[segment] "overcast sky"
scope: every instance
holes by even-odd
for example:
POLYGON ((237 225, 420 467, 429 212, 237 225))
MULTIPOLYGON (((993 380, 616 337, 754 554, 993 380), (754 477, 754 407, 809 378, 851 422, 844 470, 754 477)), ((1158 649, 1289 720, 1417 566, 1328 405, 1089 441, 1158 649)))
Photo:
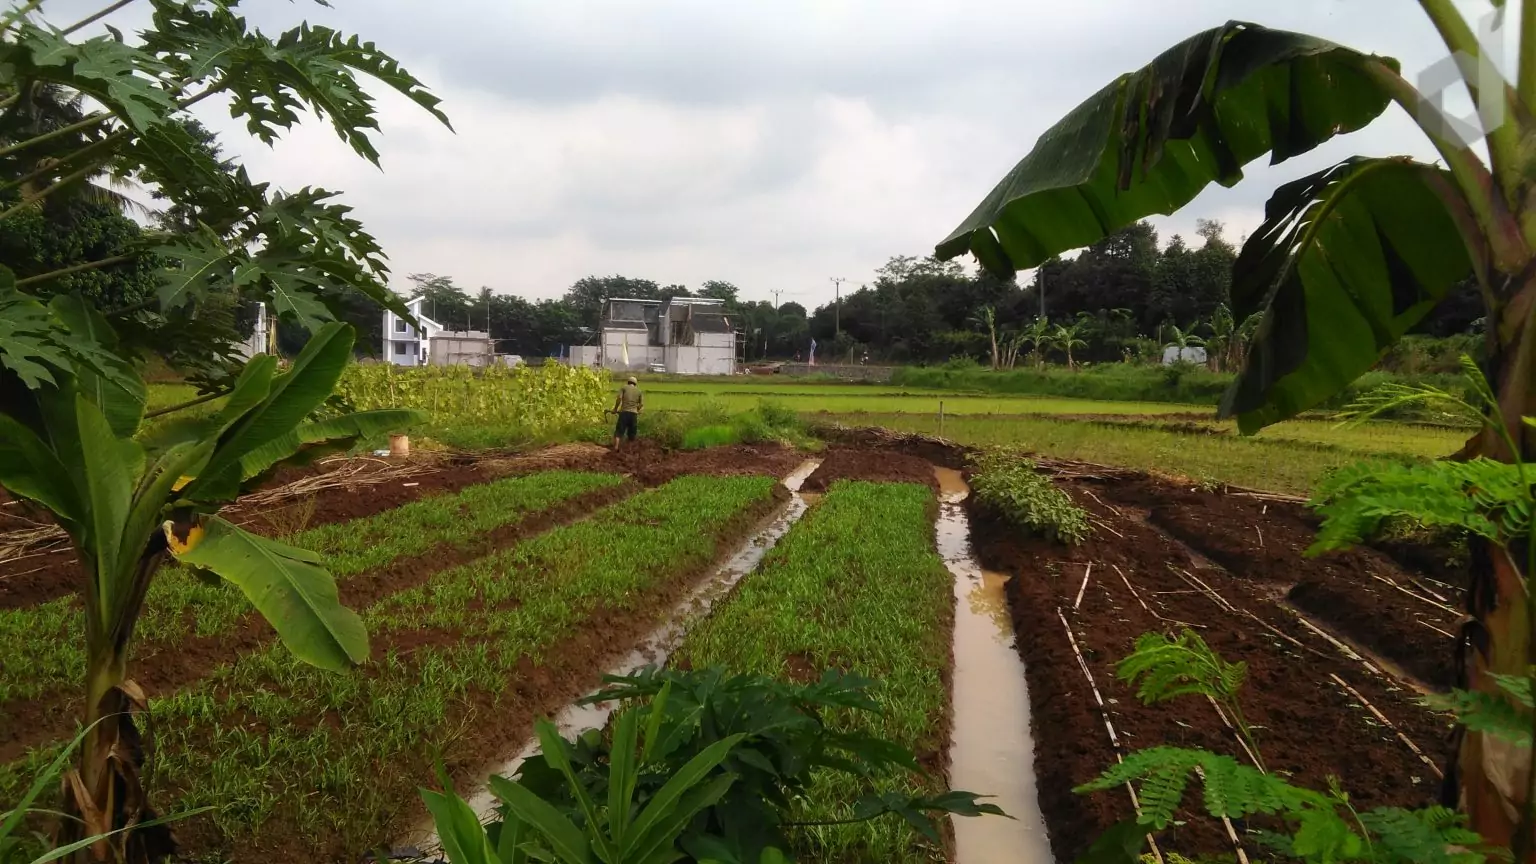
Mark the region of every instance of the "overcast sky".
MULTIPOLYGON (((390 255, 396 289, 407 289, 406 274, 425 271, 450 276, 461 285, 538 298, 558 296, 580 276, 620 274, 697 287, 704 279, 728 279, 754 299, 782 296, 812 306, 830 300, 834 275, 857 287, 892 254, 929 254, 1053 122, 1120 73, 1141 66, 1173 42, 1233 18, 1321 35, 1360 49, 1397 56, 1410 80, 1445 54, 1432 28, 1410 0, 660 0, 333 0, 334 9, 284 0, 245 0, 244 13, 273 33, 307 18, 378 42, 442 97, 456 133, 380 85, 382 172, 355 156, 322 124, 312 122, 269 149, 214 109, 203 116, 257 178, 288 189, 313 184, 340 189, 390 255)), ((1377 125, 1273 169, 1258 163, 1233 191, 1213 187, 1177 216, 1155 220, 1164 241, 1175 231, 1192 237, 1195 218, 1223 219, 1233 240, 1256 225, 1273 186, 1353 154, 1434 156, 1411 124, 1392 107, 1377 125)), ((132 30, 148 12, 131 6, 112 20, 132 30)), ((1491 11, 1486 0, 1467 0, 1462 7, 1476 17, 1491 11)), ((76 0, 46 6, 60 24, 76 0)))

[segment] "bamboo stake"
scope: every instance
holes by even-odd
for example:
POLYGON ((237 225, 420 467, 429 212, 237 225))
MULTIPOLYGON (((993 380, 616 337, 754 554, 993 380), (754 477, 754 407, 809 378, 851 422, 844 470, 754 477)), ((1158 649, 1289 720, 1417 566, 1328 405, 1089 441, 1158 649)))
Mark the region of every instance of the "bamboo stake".
POLYGON ((1422 625, 1438 633, 1454 640, 1456 638, 1455 635, 1439 628, 1420 618, 1414 618, 1422 625))
POLYGON ((1118 565, 1112 564, 1112 568, 1119 574, 1131 594, 1148 614, 1159 620, 1163 620, 1162 616, 1151 608, 1143 599, 1129 580, 1125 572, 1120 569, 1118 565))
POLYGON ((1206 697, 1225 727, 1232 733, 1234 738, 1239 744, 1257 769, 1265 773, 1262 763, 1228 717, 1220 705, 1207 693, 1206 697))
MULTIPOLYGON (((1123 761, 1122 748, 1105 703, 1097 687, 1089 667, 1080 650, 1070 625, 1059 606, 1056 610, 1068 636, 1070 646, 1085 677, 1099 709, 1118 763, 1123 761)), ((1127 782, 1125 785, 1136 813, 1139 818, 1142 813, 1137 793, 1131 783, 1127 782)), ((1162 864, 1164 860, 1151 833, 1147 833, 1146 838, 1155 860, 1162 864)))
POLYGON ((1090 521, 1095 525, 1124 540, 1124 535, 1107 523, 1095 517, 1090 516, 1090 521))
POLYGON ((1118 517, 1124 516, 1116 507, 1107 504, 1100 499, 1090 490, 1085 488, 1080 491, 1082 491, 1103 507, 1113 513, 1118 517))
POLYGON ((1176 568, 1171 568, 1193 588, 1197 588, 1219 606, 1227 611, 1235 614, 1237 610, 1232 605, 1203 582, 1186 571, 1176 568))
POLYGON ((1347 645, 1318 627, 1298 612, 1276 603, 1290 612, 1298 622, 1331 644, 1343 655, 1362 664, 1374 674, 1383 677, 1387 677, 1383 671, 1368 660, 1363 657, 1347 645))
POLYGON ((1255 529, 1258 538, 1258 542, 1261 549, 1266 547, 1265 545, 1261 529, 1258 525, 1254 525, 1255 529))
POLYGON ((1428 587, 1424 582, 1432 580, 1422 580, 1410 574, 1404 574, 1409 581, 1425 593, 1439 601, 1448 605, 1452 602, 1449 598, 1445 597, 1428 587))
POLYGON ((1364 706, 1377 720, 1390 730, 1422 761, 1432 770, 1438 779, 1444 779, 1443 772, 1420 748, 1392 723, 1361 694, 1336 674, 1330 672, 1330 678, 1364 706))
POLYGON ((1366 570, 1368 576, 1381 582, 1408 596, 1453 615, 1457 615, 1456 610, 1449 606, 1435 601, 1410 591, 1393 581, 1366 570))
POLYGON ((1074 610, 1079 609, 1081 603, 1090 579, 1093 566, 1093 562, 1088 562, 1085 571, 1082 583, 1073 605, 1074 610))

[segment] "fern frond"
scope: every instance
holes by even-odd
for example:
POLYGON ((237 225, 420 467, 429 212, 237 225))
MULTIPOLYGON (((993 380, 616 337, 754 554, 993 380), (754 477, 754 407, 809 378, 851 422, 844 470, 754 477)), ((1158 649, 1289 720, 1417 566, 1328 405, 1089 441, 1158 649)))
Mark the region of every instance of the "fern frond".
POLYGON ((1099 778, 1074 790, 1079 793, 1111 789, 1128 782, 1136 782, 1142 809, 1141 823, 1161 830, 1171 821, 1197 768, 1203 773, 1204 807, 1214 817, 1241 818, 1255 813, 1276 814, 1297 818, 1305 811, 1331 807, 1326 796, 1288 783, 1280 778, 1239 763, 1230 757, 1205 751, 1170 747, 1155 747, 1130 753, 1124 761, 1106 770, 1099 778))
POLYGON ((1494 674, 1490 675, 1504 691, 1527 709, 1536 709, 1536 701, 1533 697, 1531 682, 1530 678, 1512 675, 1494 674))
POLYGON ((1372 836, 1378 857, 1387 861, 1409 864, 1470 864, 1483 861, 1483 856, 1473 850, 1482 844, 1481 837, 1466 828, 1461 815, 1442 807, 1433 807, 1415 811, 1398 808, 1379 808, 1358 814, 1360 822, 1372 836))
POLYGON ((1484 421, 1480 411, 1463 397, 1429 385, 1389 383, 1365 392, 1335 415, 1340 427, 1354 427, 1391 412, 1410 407, 1422 407, 1440 410, 1479 425, 1484 421))
MULTIPOLYGON (((1425 698, 1424 703, 1433 709, 1451 712, 1462 725, 1471 731, 1491 734, 1519 746, 1527 746, 1532 742, 1531 720, 1519 706, 1502 694, 1492 694, 1457 689, 1446 695, 1434 695, 1425 698)), ((1516 700, 1530 698, 1528 684, 1524 692, 1512 694, 1516 700)), ((1503 680, 1514 676, 1500 676, 1500 686, 1509 687, 1503 680)))
POLYGON ((1410 464, 1376 463, 1347 466, 1322 481, 1315 492, 1310 506, 1323 517, 1323 524, 1309 554, 1350 546, 1374 534, 1387 519, 1406 519, 1424 527, 1459 527, 1499 544, 1525 533, 1531 521, 1530 497, 1521 486, 1519 470, 1513 465, 1482 458, 1464 462, 1442 461, 1410 464))
POLYGON ((1176 638, 1168 638, 1159 633, 1147 633, 1138 638, 1134 651, 1117 664, 1116 674, 1121 681, 1137 684, 1137 695, 1145 704, 1153 704, 1184 695, 1206 695, 1224 702, 1231 702, 1241 688, 1246 677, 1246 663, 1228 663, 1208 647, 1197 633, 1186 629, 1176 638))

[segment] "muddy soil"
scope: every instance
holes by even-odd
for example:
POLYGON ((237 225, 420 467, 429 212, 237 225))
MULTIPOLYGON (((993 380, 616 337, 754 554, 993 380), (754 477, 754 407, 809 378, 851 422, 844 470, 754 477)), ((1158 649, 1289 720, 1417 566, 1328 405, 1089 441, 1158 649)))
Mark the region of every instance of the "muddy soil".
POLYGON ((1304 554, 1315 537, 1317 518, 1301 505, 1205 491, 1153 480, 1138 480, 1102 486, 1099 495, 1145 516, 1151 523, 1236 576, 1287 594, 1292 602, 1339 634, 1404 669, 1431 689, 1445 689, 1454 684, 1453 639, 1462 602, 1459 590, 1430 585, 1379 551, 1360 548, 1309 557, 1304 554))
MULTIPOLYGON (((228 517, 250 530, 270 535, 373 515, 425 497, 454 492, 491 478, 480 466, 472 463, 439 460, 434 470, 409 476, 397 481, 328 488, 281 505, 247 513, 236 507, 226 511, 228 517)), ((76 591, 82 579, 73 549, 67 546, 41 555, 25 555, 0 562, 0 609, 22 608, 54 600, 76 591)), ((288 471, 266 484, 266 488, 339 469, 343 463, 335 461, 300 472, 288 471)), ((12 514, 9 524, 0 521, 0 531, 20 526, 21 505, 7 505, 0 510, 12 514)), ((36 521, 47 521, 47 517, 34 513, 29 516, 36 521)), ((384 466, 383 461, 366 460, 384 466)))
MULTIPOLYGON (((546 717, 600 685, 603 671, 658 625, 699 580, 734 553, 741 540, 753 532, 789 498, 788 490, 776 486, 773 497, 737 516, 716 535, 717 558, 675 572, 640 598, 636 610, 599 610, 587 619, 580 632, 545 651, 537 664, 525 657, 501 690, 495 692, 473 689, 464 695, 453 711, 460 731, 441 755, 445 765, 461 786, 519 750, 531 734, 535 718, 546 717)), ((367 849, 347 849, 339 838, 330 837, 320 849, 281 814, 266 825, 260 837, 231 849, 208 820, 196 817, 177 826, 184 855, 219 851, 235 864, 265 864, 272 861, 354 861, 367 849)), ((369 839, 386 847, 427 815, 414 794, 400 804, 381 836, 369 839)), ((453 635, 423 631, 391 634, 391 644, 411 650, 451 644, 453 635)), ((388 766, 389 775, 412 774, 420 785, 432 783, 434 754, 424 752, 413 756, 410 764, 388 766)))
POLYGON ((811 493, 824 493, 836 480, 847 479, 880 482, 903 482, 924 485, 938 492, 932 463, 920 457, 898 452, 856 448, 845 445, 833 445, 824 455, 822 463, 803 485, 803 491, 811 493))
POLYGON ((624 444, 618 452, 603 449, 592 458, 581 462, 579 467, 589 470, 622 473, 647 486, 660 485, 684 474, 696 474, 714 476, 765 476, 784 477, 804 460, 806 454, 776 443, 738 444, 691 451, 666 449, 653 440, 642 439, 624 444))
MULTIPOLYGON (((1434 759, 1445 756, 1447 723, 1415 702, 1416 693, 1349 660, 1275 604, 1280 592, 1270 574, 1233 572, 1210 559, 1242 547, 1229 532, 1201 525, 1195 516, 1170 503, 1185 500, 1178 487, 1148 480, 1131 483, 1065 486, 1074 499, 1092 513, 1101 526, 1086 544, 1070 549, 1031 538, 973 505, 972 535, 983 566, 1012 574, 1006 590, 1030 689, 1040 799, 1056 860, 1074 860, 1100 832, 1133 812, 1124 789, 1081 796, 1070 791, 1115 762, 1115 752, 1057 610, 1066 616, 1124 747, 1137 749, 1160 744, 1205 748, 1247 760, 1209 703, 1188 698, 1148 708, 1114 674, 1114 663, 1131 651, 1134 638, 1149 630, 1176 633, 1188 622, 1227 660, 1247 662, 1250 676, 1242 697, 1249 722, 1258 728, 1260 751, 1270 770, 1290 772, 1296 782, 1323 789, 1330 775, 1344 776, 1357 806, 1421 806, 1435 801, 1440 783, 1435 773, 1367 715, 1329 676, 1336 675, 1356 689, 1434 759), (1230 611, 1197 588, 1197 577, 1237 611, 1230 611), (1150 506, 1157 517, 1143 519, 1138 506, 1150 506), (1186 537, 1177 537, 1163 525, 1179 525, 1186 537)), ((1188 855, 1232 855, 1233 849, 1220 822, 1191 809, 1160 840, 1164 849, 1188 855)), ((1288 535, 1266 527, 1263 562, 1288 535)), ((1393 609, 1414 601, 1399 594, 1382 602, 1393 609)), ((1255 521, 1242 520, 1232 527, 1250 530, 1255 521)))

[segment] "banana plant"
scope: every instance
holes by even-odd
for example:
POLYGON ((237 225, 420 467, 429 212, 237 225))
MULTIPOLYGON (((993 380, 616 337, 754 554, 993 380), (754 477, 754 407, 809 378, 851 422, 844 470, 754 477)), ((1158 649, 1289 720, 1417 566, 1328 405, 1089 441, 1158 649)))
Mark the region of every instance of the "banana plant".
MULTIPOLYGON (((1234 265, 1231 304, 1237 321, 1262 313, 1242 370, 1220 405, 1246 434, 1315 406, 1342 390, 1464 279, 1474 276, 1485 300, 1489 336, 1483 366, 1496 391, 1502 435, 1482 431, 1463 452, 1512 462, 1511 439, 1527 459, 1536 456, 1536 430, 1521 423, 1536 407, 1536 167, 1536 1, 1521 2, 1519 55, 1513 79, 1497 68, 1453 0, 1419 0, 1480 112, 1478 129, 1445 116, 1438 93, 1422 94, 1401 75, 1399 62, 1310 36, 1234 21, 1195 35, 1098 91, 1042 135, 1033 148, 935 252, 941 260, 971 252, 985 267, 1005 277, 1154 214, 1174 213, 1213 182, 1230 187, 1242 179, 1243 166, 1264 155, 1278 163, 1373 122, 1394 103, 1404 110, 1433 145, 1442 164, 1427 164, 1404 157, 1355 157, 1277 188, 1234 265), (1481 136, 1487 160, 1468 141, 1481 136)), ((1531 676, 1536 599, 1518 565, 1480 542, 1458 651, 1465 685, 1483 693, 1497 693, 1499 676, 1531 676)), ((1467 810, 1472 828, 1497 844, 1512 840, 1521 860, 1536 860, 1532 750, 1464 728, 1447 796, 1467 810)))
POLYGON ((77 296, 58 296, 47 306, 16 291, 0 267, 0 478, 5 490, 48 512, 71 539, 81 565, 86 667, 84 737, 76 769, 64 775, 64 845, 94 835, 111 836, 97 845, 97 854, 138 861, 164 853, 169 839, 145 799, 139 776, 143 753, 133 715, 145 706, 144 694, 128 674, 134 630, 153 578, 164 562, 174 560, 232 584, 246 595, 297 658, 323 668, 341 670, 368 658, 368 640, 359 616, 341 606, 336 585, 317 555, 247 532, 216 514, 220 507, 268 477, 274 469, 416 421, 414 411, 378 410, 312 421, 350 359, 353 336, 350 326, 333 323, 319 329, 286 372, 279 373, 277 357, 261 354, 247 363, 221 411, 211 422, 170 424, 139 437, 145 409, 145 385, 131 364, 114 353, 116 338, 104 317, 77 296))
POLYGON ((1047 338, 1050 344, 1064 351, 1069 371, 1077 369, 1072 354, 1073 348, 1082 348, 1087 346, 1087 342, 1080 337, 1085 328, 1083 321, 1077 321, 1069 325, 1056 325, 1051 331, 1047 338))

